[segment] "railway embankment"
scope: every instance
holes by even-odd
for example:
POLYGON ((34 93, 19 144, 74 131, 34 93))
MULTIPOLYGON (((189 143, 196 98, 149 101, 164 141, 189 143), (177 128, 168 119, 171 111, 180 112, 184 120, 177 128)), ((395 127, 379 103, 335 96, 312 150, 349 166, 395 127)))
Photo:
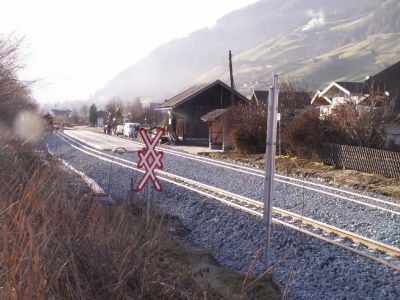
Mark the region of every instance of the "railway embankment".
MULTIPOLYGON (((163 183, 163 191, 154 195, 152 202, 165 213, 177 217, 188 230, 190 241, 209 249, 220 264, 245 274, 261 247, 263 238, 263 224, 261 218, 248 212, 251 208, 236 202, 235 207, 231 205, 228 195, 223 196, 215 187, 234 193, 258 199, 262 190, 262 175, 256 174, 259 170, 245 170, 241 167, 218 164, 214 161, 207 161, 195 155, 191 156, 165 149, 165 172, 158 174, 163 183), (201 187, 205 185, 215 190, 208 192, 201 187), (190 187, 186 182, 191 182, 190 187)), ((274 223, 273 228, 272 258, 277 263, 271 271, 273 276, 289 299, 365 299, 396 299, 400 293, 398 289, 399 273, 394 269, 333 244, 314 237, 290 226, 274 223)), ((280 205, 287 209, 299 209, 301 213, 328 223, 338 225, 389 243, 396 242, 396 228, 397 212, 389 213, 385 207, 374 207, 378 204, 390 205, 380 199, 361 199, 366 195, 358 195, 358 200, 345 197, 338 198, 329 191, 329 195, 314 191, 297 193, 287 182, 278 187, 280 205), (363 202, 372 201, 374 205, 363 202)), ((48 140, 50 149, 59 149, 58 155, 77 169, 96 180, 103 189, 111 191, 113 198, 124 197, 130 190, 130 179, 136 182, 143 176, 135 166, 134 153, 116 154, 85 143, 84 140, 92 138, 91 142, 125 145, 121 139, 99 134, 97 136, 71 131, 56 136, 48 140), (111 184, 108 188, 108 175, 113 164, 111 184)), ((261 273, 263 265, 258 262, 254 268, 257 274, 261 273)), ((318 235, 330 238, 330 234, 320 231, 318 235)), ((298 224, 304 229, 311 229, 306 225, 298 224)), ((351 247, 353 242, 347 241, 351 247)))
MULTIPOLYGON (((296 157, 284 156, 277 156, 276 161, 276 171, 281 174, 292 175, 314 179, 340 186, 346 186, 364 191, 377 193, 386 196, 400 198, 400 179, 386 177, 381 175, 373 174, 347 169, 337 169, 331 166, 296 157)), ((206 154, 213 158, 232 162, 262 169, 264 168, 264 154, 248 154, 232 152, 220 153, 219 151, 206 154)))

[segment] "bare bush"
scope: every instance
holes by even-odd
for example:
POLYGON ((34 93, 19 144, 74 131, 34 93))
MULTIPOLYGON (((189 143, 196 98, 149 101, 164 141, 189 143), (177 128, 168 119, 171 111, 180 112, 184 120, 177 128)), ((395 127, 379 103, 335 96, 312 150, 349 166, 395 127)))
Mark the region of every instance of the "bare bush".
MULTIPOLYGON (((242 152, 264 152, 266 143, 267 109, 267 103, 262 102, 247 104, 243 104, 233 107, 229 114, 229 125, 233 130, 231 136, 236 149, 242 152)), ((292 78, 288 78, 282 81, 279 90, 279 95, 278 110, 281 115, 281 126, 282 130, 305 108, 310 104, 310 94, 308 88, 292 78)))
POLYGON ((396 115, 394 112, 395 103, 393 99, 375 96, 371 93, 372 96, 368 98, 364 106, 344 105, 336 107, 333 112, 335 123, 344 138, 342 144, 352 145, 373 148, 383 148, 385 141, 385 128, 390 125, 395 121, 396 115))
POLYGON ((20 62, 19 55, 22 40, 16 40, 11 37, 5 38, 0 36, 0 120, 4 121, 8 126, 12 126, 14 120, 18 113, 23 110, 31 110, 37 108, 31 96, 30 85, 31 87, 32 82, 21 81, 18 77, 18 73, 23 67, 20 62))
POLYGON ((385 128, 395 120, 395 116, 393 113, 393 102, 389 100, 385 101, 379 100, 379 107, 375 98, 368 101, 368 105, 358 106, 348 104, 344 105, 339 105, 333 108, 331 115, 323 119, 320 119, 319 111, 315 109, 309 109, 305 110, 286 127, 283 133, 284 141, 291 153, 308 158, 311 151, 316 150, 324 143, 333 143, 373 148, 383 148, 385 140, 385 128))
POLYGON ((229 128, 233 128, 231 135, 236 150, 240 152, 256 152, 265 151, 266 135, 266 103, 256 103, 254 104, 240 104, 230 109, 228 118, 229 128))
POLYGON ((314 109, 308 109, 299 114, 286 128, 286 129, 283 133, 283 138, 288 149, 291 154, 304 157, 307 157, 311 147, 311 149, 318 145, 321 141, 321 133, 322 122, 319 118, 319 112, 314 109))
POLYGON ((279 94, 278 111, 280 112, 281 116, 282 127, 284 127, 288 124, 300 113, 305 109, 310 106, 311 96, 312 93, 310 88, 303 83, 291 77, 287 77, 289 78, 284 78, 280 84, 279 89, 279 94))

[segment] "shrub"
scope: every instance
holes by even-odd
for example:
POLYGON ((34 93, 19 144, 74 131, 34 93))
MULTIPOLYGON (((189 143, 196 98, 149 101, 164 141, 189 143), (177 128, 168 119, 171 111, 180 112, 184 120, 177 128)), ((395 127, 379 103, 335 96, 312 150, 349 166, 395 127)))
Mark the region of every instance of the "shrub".
POLYGON ((3 38, 0 35, 0 114, 0 120, 6 123, 10 127, 12 126, 16 116, 23 110, 31 110, 37 108, 31 97, 30 87, 31 83, 29 82, 23 81, 18 78, 18 72, 22 67, 19 60, 19 55, 21 40, 17 40, 10 38, 3 38))
POLYGON ((308 158, 312 155, 312 151, 318 149, 322 143, 331 142, 337 142, 341 141, 343 137, 342 134, 333 120, 329 118, 324 120, 319 119, 319 111, 313 108, 309 108, 304 110, 287 126, 282 135, 283 136, 283 140, 290 153, 297 156, 308 158))
POLYGON ((266 112, 267 108, 265 103, 253 103, 251 104, 240 104, 230 109, 228 120, 229 124, 229 128, 233 128, 231 135, 232 140, 236 150, 240 152, 260 152, 265 151, 266 135, 266 112))

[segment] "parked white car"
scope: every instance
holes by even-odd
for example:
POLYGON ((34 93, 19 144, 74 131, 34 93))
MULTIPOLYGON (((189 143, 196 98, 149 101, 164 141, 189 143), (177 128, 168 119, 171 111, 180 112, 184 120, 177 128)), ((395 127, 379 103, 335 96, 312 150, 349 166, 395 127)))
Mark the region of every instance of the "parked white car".
POLYGON ((133 137, 133 138, 136 137, 139 130, 140 124, 138 123, 125 123, 124 125, 123 132, 124 136, 133 137))
POLYGON ((115 132, 115 133, 118 137, 118 135, 123 135, 124 133, 124 125, 117 125, 115 132))

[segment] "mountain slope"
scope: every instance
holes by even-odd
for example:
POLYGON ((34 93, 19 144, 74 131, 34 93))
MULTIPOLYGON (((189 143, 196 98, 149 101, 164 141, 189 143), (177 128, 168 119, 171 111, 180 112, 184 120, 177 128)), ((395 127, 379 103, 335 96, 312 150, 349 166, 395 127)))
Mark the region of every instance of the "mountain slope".
MULTIPOLYGON (((366 6, 364 10, 352 13, 348 16, 344 13, 340 15, 327 14, 323 23, 317 28, 305 30, 304 26, 280 35, 269 40, 236 56, 234 61, 236 85, 245 93, 249 93, 252 88, 266 88, 266 82, 274 71, 284 75, 289 75, 318 87, 330 81, 337 80, 362 80, 367 75, 375 74, 390 65, 400 60, 400 20, 397 16, 400 12, 400 3, 394 0, 377 2, 376 5, 366 6)), ((223 65, 217 65, 198 77, 199 81, 217 78, 228 79, 228 73, 223 65)))
MULTIPOLYGON (((100 102, 104 102, 115 96, 119 97, 123 100, 128 100, 138 96, 151 99, 161 100, 175 93, 198 80, 223 76, 227 66, 227 54, 229 49, 238 54, 263 42, 280 36, 297 28, 305 25, 311 28, 318 26, 322 11, 334 11, 336 15, 342 17, 356 12, 361 15, 366 6, 372 4, 374 0, 307 0, 262 0, 252 5, 229 14, 219 20, 214 27, 202 29, 191 34, 187 37, 173 41, 156 49, 140 62, 129 67, 114 78, 95 94, 95 98, 100 102), (216 65, 220 67, 212 69, 216 65)), ((259 69, 256 73, 263 70, 263 64, 249 58, 252 63, 249 67, 252 71, 255 67, 259 69)), ((296 56, 296 51, 302 48, 300 40, 297 47, 292 49, 291 56, 296 56)))

